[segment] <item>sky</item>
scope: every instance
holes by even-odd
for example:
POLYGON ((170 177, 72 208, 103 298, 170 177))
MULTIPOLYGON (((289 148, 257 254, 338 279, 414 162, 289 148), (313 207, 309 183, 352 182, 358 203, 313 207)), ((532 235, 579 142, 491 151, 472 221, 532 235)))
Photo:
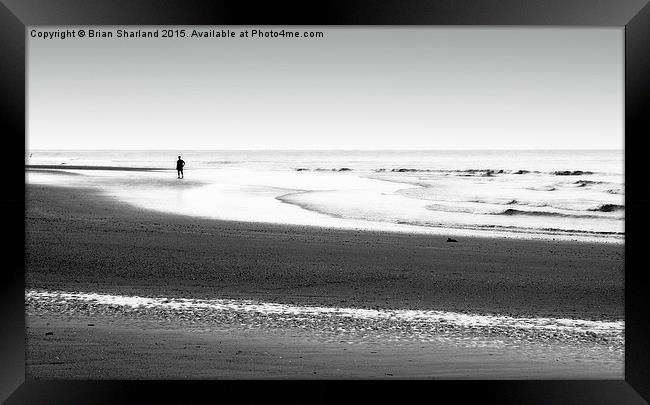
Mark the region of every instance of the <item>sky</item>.
MULTIPOLYGON (((323 31, 323 38, 89 38, 43 39, 30 37, 30 30, 45 31, 91 28, 114 32, 138 27, 28 27, 27 149, 430 149, 623 149, 624 125, 624 28, 490 27, 261 27, 266 30, 323 31)), ((200 29, 231 29, 237 33, 254 27, 204 27, 200 29)), ((140 27, 149 30, 165 27, 140 27)))

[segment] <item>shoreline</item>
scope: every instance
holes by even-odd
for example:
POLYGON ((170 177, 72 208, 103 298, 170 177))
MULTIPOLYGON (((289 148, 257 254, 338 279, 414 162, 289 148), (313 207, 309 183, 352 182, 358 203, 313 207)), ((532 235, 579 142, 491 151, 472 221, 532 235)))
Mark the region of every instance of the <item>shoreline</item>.
MULTIPOLYGON (((547 228, 530 228, 507 225, 448 225, 440 224, 436 226, 423 225, 417 222, 401 221, 396 222, 343 218, 338 215, 320 211, 296 202, 287 201, 286 196, 296 194, 303 194, 304 190, 277 195, 274 199, 290 207, 298 207, 302 211, 329 219, 322 224, 312 218, 305 223, 279 223, 265 217, 260 220, 253 219, 247 220, 217 218, 205 212, 200 213, 192 212, 173 212, 167 207, 146 208, 167 215, 191 217, 201 220, 238 224, 243 223, 256 225, 288 228, 297 227, 328 231, 336 230, 385 234, 424 235, 434 237, 451 237, 501 239, 517 239, 533 241, 551 241, 624 245, 625 241, 624 232, 613 231, 609 232, 547 228), (343 222, 331 222, 332 217, 343 222)), ((68 166, 70 167, 43 165, 41 169, 26 165, 26 173, 46 173, 50 175, 79 176, 80 173, 70 172, 65 169, 157 172, 173 171, 169 169, 128 167, 88 166, 68 166)), ((195 187, 212 185, 204 179, 186 180, 179 184, 173 181, 168 184, 157 177, 156 179, 144 179, 137 184, 140 188, 154 184, 158 187, 173 185, 169 190, 180 188, 185 189, 195 187)), ((91 180, 86 186, 82 185, 71 186, 63 183, 37 183, 32 185, 47 186, 55 186, 78 188, 87 187, 89 191, 98 195, 105 194, 99 198, 109 197, 105 192, 91 189, 111 185, 116 186, 102 178, 91 180)), ((133 179, 129 179, 122 187, 137 186, 133 179)), ((115 189, 110 198, 128 199, 128 194, 117 197, 115 189)), ((167 198, 179 198, 168 194, 167 198)), ((134 189, 135 193, 141 189, 134 189)), ((137 200, 134 204, 140 204, 137 200)))
POLYGON ((30 314, 61 313, 74 317, 81 314, 91 316, 116 316, 154 322, 177 322, 189 329, 237 326, 246 329, 262 325, 268 330, 300 329, 311 336, 326 341, 336 341, 346 334, 351 340, 366 340, 378 336, 396 343, 407 341, 431 342, 440 341, 472 341, 483 340, 485 344, 495 337, 514 340, 521 344, 552 343, 560 345, 578 342, 621 354, 624 343, 624 320, 614 322, 559 318, 529 318, 456 313, 443 311, 367 309, 341 306, 331 307, 280 304, 248 299, 213 299, 209 300, 180 298, 130 296, 75 292, 27 290, 26 295, 26 305, 30 314))

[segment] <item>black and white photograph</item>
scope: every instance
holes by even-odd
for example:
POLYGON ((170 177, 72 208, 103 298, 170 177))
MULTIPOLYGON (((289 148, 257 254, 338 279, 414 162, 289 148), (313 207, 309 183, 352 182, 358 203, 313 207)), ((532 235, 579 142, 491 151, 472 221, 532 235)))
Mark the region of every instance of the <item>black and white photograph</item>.
POLYGON ((625 376, 625 93, 625 31, 622 27, 502 26, 30 26, 26 27, 25 242, 25 378, 78 380, 277 379, 623 380, 625 376))

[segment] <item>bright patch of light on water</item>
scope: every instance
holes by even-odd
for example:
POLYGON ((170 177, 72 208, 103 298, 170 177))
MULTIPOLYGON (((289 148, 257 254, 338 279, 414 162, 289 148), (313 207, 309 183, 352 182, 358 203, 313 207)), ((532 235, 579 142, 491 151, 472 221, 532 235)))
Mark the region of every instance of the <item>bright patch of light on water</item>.
POLYGON ((325 227, 330 228, 467 236, 496 236, 623 243, 624 237, 623 151, 405 151, 311 152, 267 151, 237 152, 217 151, 193 152, 183 156, 187 163, 184 180, 177 180, 173 167, 164 171, 77 170, 72 165, 132 167, 172 167, 175 156, 160 152, 45 152, 34 152, 29 164, 59 164, 55 168, 75 176, 56 175, 52 171, 28 171, 26 181, 30 183, 94 187, 104 194, 142 208, 185 215, 225 220, 325 227))

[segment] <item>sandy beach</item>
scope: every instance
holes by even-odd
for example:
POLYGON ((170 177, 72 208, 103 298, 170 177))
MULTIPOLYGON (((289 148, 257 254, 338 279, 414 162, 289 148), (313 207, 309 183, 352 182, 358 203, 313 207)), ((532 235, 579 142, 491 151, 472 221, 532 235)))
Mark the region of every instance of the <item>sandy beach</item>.
MULTIPOLYGON (((474 237, 458 237, 455 243, 442 236, 336 230, 322 228, 218 221, 142 210, 99 194, 96 190, 28 184, 26 199, 26 290, 94 293, 147 297, 248 300, 297 306, 339 307, 384 310, 432 310, 503 316, 566 318, 599 321, 623 320, 624 245, 617 244, 474 237)), ((623 351, 597 340, 573 341, 553 338, 536 342, 497 331, 478 340, 483 344, 471 344, 459 339, 390 339, 390 333, 370 332, 368 336, 332 331, 320 335, 300 322, 288 325, 275 318, 254 317, 237 320, 214 318, 204 321, 171 316, 159 317, 155 311, 107 310, 103 306, 75 304, 67 307, 27 300, 27 374, 36 378, 599 378, 623 378, 623 351)), ((480 333, 466 335, 475 342, 480 333)))
POLYGON ((625 31, 610 29, 435 27, 414 26, 402 30, 397 27, 328 27, 256 36, 242 27, 232 40, 192 40, 189 27, 163 31, 151 26, 126 42, 117 30, 101 29, 101 40, 90 42, 90 29, 75 37, 55 28, 36 28, 25 49, 28 119, 25 135, 25 306, 27 379, 70 379, 625 379, 626 325, 625 310, 626 174, 640 172, 627 164, 624 128, 625 31))

